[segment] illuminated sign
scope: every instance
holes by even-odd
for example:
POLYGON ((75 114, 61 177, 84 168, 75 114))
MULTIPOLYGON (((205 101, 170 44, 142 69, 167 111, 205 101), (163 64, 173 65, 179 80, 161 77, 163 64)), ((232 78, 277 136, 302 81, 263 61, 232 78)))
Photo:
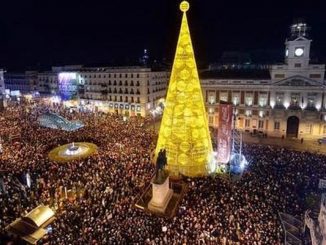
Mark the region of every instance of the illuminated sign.
POLYGON ((64 100, 69 100, 75 98, 77 94, 78 83, 77 80, 77 74, 73 72, 63 72, 58 74, 59 87, 59 91, 60 97, 64 100))

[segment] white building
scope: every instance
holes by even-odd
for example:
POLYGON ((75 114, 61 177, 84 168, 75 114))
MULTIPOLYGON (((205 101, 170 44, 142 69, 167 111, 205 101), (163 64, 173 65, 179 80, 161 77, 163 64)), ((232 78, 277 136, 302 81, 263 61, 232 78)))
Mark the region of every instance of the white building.
POLYGON ((4 95, 5 93, 5 89, 4 74, 4 70, 2 69, 0 69, 0 95, 4 95))
POLYGON ((38 89, 41 94, 56 95, 60 95, 62 86, 62 82, 59 78, 59 74, 66 73, 64 75, 73 74, 76 79, 78 84, 76 94, 76 99, 79 99, 82 105, 88 106, 92 106, 95 110, 107 112, 112 112, 129 116, 139 115, 146 116, 164 100, 169 76, 169 72, 165 71, 156 71, 151 68, 137 67, 93 67, 71 66, 55 67, 50 71, 38 73, 38 89))
POLYGON ((291 37, 285 42, 285 59, 284 64, 278 65, 272 65, 269 70, 245 71, 247 70, 212 70, 206 71, 201 74, 203 91, 206 102, 209 121, 210 126, 218 127, 218 106, 220 101, 227 101, 233 103, 236 107, 236 127, 241 130, 251 132, 258 132, 267 133, 267 135, 280 137, 284 136, 301 138, 326 136, 326 97, 325 64, 310 64, 310 49, 311 41, 306 34, 307 26, 303 23, 299 23, 291 26, 291 37))
POLYGON ((106 67, 102 68, 85 68, 80 71, 80 83, 84 86, 79 92, 80 99, 87 100, 96 101, 98 107, 110 112, 114 112, 128 116, 139 115, 145 116, 152 110, 156 108, 165 97, 167 85, 169 77, 169 73, 165 71, 155 71, 150 68, 136 67, 106 67))

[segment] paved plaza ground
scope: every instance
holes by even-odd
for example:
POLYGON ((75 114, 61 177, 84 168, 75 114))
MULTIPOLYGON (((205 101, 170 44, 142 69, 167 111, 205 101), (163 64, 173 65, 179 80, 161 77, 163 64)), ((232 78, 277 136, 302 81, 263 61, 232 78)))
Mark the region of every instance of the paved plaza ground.
POLYGON ((310 152, 326 154, 326 144, 321 144, 323 145, 318 144, 317 139, 317 138, 304 139, 302 144, 300 139, 294 138, 285 138, 285 139, 270 137, 264 138, 251 136, 249 133, 244 133, 243 136, 243 141, 247 143, 259 144, 277 146, 300 151, 306 151, 310 152))
MULTIPOLYGON (((267 145, 282 147, 289 149, 300 151, 305 151, 323 154, 326 154, 326 144, 321 144, 323 145, 318 144, 317 139, 319 138, 314 138, 304 139, 302 144, 301 139, 295 138, 283 138, 285 139, 272 137, 263 138, 258 136, 253 136, 248 133, 244 132, 243 135, 243 142, 246 143, 256 144, 267 145)), ((152 123, 152 127, 157 131, 159 130, 160 126, 160 120, 158 120, 154 123, 152 123)))

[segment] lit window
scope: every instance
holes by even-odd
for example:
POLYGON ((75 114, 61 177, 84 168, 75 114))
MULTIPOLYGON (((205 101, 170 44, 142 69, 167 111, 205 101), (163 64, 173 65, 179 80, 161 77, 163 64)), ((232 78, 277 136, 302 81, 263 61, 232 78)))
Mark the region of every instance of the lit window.
POLYGON ((246 110, 245 115, 247 116, 251 116, 252 114, 251 110, 246 110))
POLYGON ((253 102, 253 98, 251 94, 250 96, 246 96, 245 101, 246 105, 248 106, 252 106, 253 102))
POLYGON ((233 103, 234 105, 238 105, 239 103, 239 96, 238 95, 234 95, 233 98, 233 103))
POLYGON ((291 93, 291 97, 290 106, 293 107, 297 107, 299 106, 300 94, 301 93, 291 93))
POLYGON ((267 105, 267 94, 261 94, 259 97, 259 106, 263 107, 267 105))
POLYGON ((215 96, 209 96, 209 104, 214 104, 215 102, 215 96))
POLYGON ((220 101, 224 101, 227 102, 228 100, 228 94, 226 93, 220 93, 220 101))
POLYGON ((259 120, 258 124, 258 128, 261 129, 263 129, 264 125, 264 121, 263 120, 259 120))
POLYGON ((279 93, 277 94, 276 95, 276 106, 282 106, 283 105, 284 95, 283 93, 279 93))
POLYGON ((246 128, 250 127, 250 119, 245 119, 245 126, 246 128))

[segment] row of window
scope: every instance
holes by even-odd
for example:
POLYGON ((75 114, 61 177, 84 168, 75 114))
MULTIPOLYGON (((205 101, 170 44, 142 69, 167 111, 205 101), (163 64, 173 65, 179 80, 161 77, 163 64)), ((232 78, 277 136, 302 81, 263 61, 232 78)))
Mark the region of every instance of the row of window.
MULTIPOLYGON (((258 120, 258 129, 263 129, 264 127, 264 120, 258 120)), ((250 127, 250 124, 251 120, 249 119, 245 119, 245 127, 248 128, 250 127)), ((256 124, 256 120, 253 122, 256 124)), ((252 125, 254 126, 252 127, 256 127, 256 125, 252 125)))
POLYGON ((136 74, 134 75, 133 73, 129 74, 125 73, 123 77, 123 74, 107 74, 109 75, 103 74, 103 76, 100 74, 96 75, 96 74, 83 75, 82 73, 80 76, 82 78, 107 78, 105 77, 112 78, 110 77, 115 78, 122 78, 122 77, 126 78, 130 77, 131 78, 139 78, 140 76, 140 74, 136 74))
POLYGON ((138 81, 136 81, 135 84, 133 80, 132 82, 131 80, 130 85, 129 85, 128 81, 125 81, 124 83, 121 81, 118 82, 115 80, 111 82, 111 81, 110 79, 108 83, 102 83, 90 82, 92 81, 88 82, 87 80, 85 80, 85 84, 88 85, 95 85, 108 86, 106 85, 112 86, 110 85, 116 86, 140 86, 140 82, 138 81))
POLYGON ((86 91, 89 92, 98 92, 107 93, 112 94, 110 93, 117 94, 140 94, 140 92, 138 88, 135 92, 134 89, 130 89, 130 91, 126 88, 123 90, 122 88, 118 89, 116 88, 112 89, 110 88, 102 90, 98 90, 90 89, 92 88, 88 86, 87 88, 86 86, 86 91))
MULTIPOLYGON (((321 78, 321 74, 309 74, 309 78, 314 79, 316 79, 321 78)), ((278 79, 282 79, 285 78, 285 74, 276 74, 275 73, 274 78, 278 79)), ((295 66, 296 68, 301 67, 301 64, 295 64, 295 66)))
POLYGON ((239 80, 235 81, 229 80, 211 80, 213 81, 209 81, 208 84, 212 85, 217 84, 267 84, 271 82, 267 81, 247 81, 239 80))
POLYGON ((126 96, 125 97, 123 100, 123 96, 109 96, 109 101, 119 102, 132 103, 140 103, 140 98, 138 97, 134 99, 134 97, 130 97, 126 96))
MULTIPOLYGON (((306 125, 303 130, 305 134, 306 133, 312 133, 313 124, 307 124, 306 125)), ((279 121, 275 121, 274 124, 274 131, 279 131, 281 123, 279 121)), ((264 127, 264 122, 263 120, 259 120, 258 123, 258 129, 263 129, 264 127)), ((250 119, 245 119, 245 127, 248 128, 250 127, 250 119)), ((326 134, 326 125, 324 125, 323 128, 323 134, 326 134)))
MULTIPOLYGON (((249 106, 253 105, 266 106, 268 101, 268 96, 267 92, 260 92, 258 95, 258 92, 249 92, 243 93, 245 92, 221 92, 223 91, 219 92, 219 101, 224 101, 232 103, 235 105, 244 104, 248 106, 249 106)), ((208 98, 208 103, 211 104, 215 104, 216 102, 216 94, 214 91, 214 94, 209 93, 208 98)))
MULTIPOLYGON (((132 87, 130 90, 130 92, 128 88, 122 89, 123 88, 118 88, 120 89, 114 88, 115 89, 110 88, 102 90, 95 89, 89 86, 86 86, 86 91, 89 92, 93 92, 98 93, 96 92, 101 92, 105 94, 107 93, 110 94, 140 94, 140 92, 138 88, 136 91, 136 93, 132 87)), ((154 89, 152 92, 154 93, 162 91, 165 91, 165 89, 163 88, 159 89, 154 89)), ((148 87, 147 92, 147 94, 151 94, 151 91, 148 87)))
POLYGON ((92 96, 94 95, 87 95, 83 96, 83 98, 88 99, 103 99, 115 102, 135 103, 140 103, 140 99, 139 97, 135 97, 131 96, 132 97, 124 96, 126 97, 120 96, 111 96, 111 95, 104 98, 98 95, 92 96))
MULTIPOLYGON (((234 104, 235 105, 244 104, 247 106, 258 105, 262 107, 267 106, 269 102, 268 100, 269 96, 267 92, 240 92, 242 93, 236 92, 237 93, 231 92, 219 92, 219 101, 226 101, 234 104)), ((288 103, 285 103, 285 98, 286 96, 284 92, 276 92, 275 97, 275 103, 274 103, 276 107, 288 107, 292 108, 299 107, 312 108, 316 106, 316 102, 318 94, 316 93, 308 93, 304 98, 301 93, 290 93, 289 98, 290 96, 288 103)), ((210 104, 216 104, 216 93, 208 92, 208 98, 207 102, 210 104)))

